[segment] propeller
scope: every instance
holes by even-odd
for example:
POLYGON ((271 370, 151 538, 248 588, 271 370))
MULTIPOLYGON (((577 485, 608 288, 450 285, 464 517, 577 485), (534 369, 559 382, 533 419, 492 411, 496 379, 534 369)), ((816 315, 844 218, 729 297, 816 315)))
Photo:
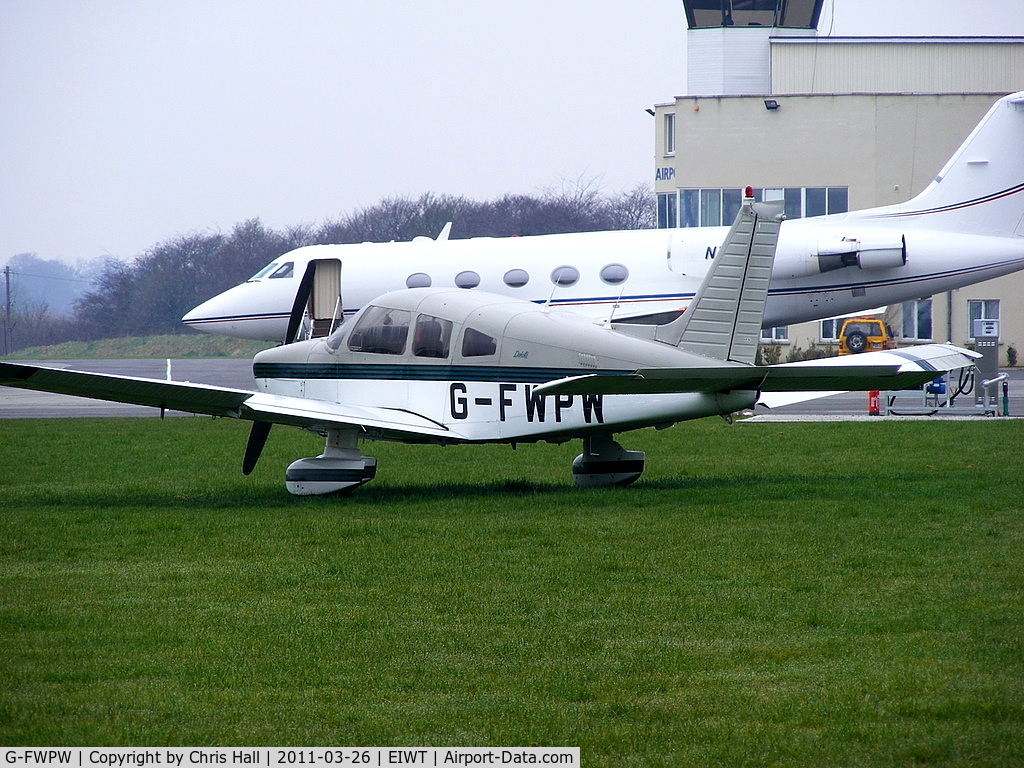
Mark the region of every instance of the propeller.
POLYGON ((307 265, 299 284, 290 314, 287 328, 283 343, 289 344, 295 341, 300 327, 313 286, 316 269, 316 260, 311 260, 307 265))
POLYGON ((243 458, 242 469, 243 475, 248 476, 254 470, 269 435, 272 426, 272 422, 253 421, 243 458))

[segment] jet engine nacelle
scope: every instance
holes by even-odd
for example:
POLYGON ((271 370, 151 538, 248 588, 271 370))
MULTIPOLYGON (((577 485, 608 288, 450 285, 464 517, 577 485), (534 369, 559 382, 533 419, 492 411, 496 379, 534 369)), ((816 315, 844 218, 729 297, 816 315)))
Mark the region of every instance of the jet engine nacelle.
POLYGON ((794 277, 811 276, 848 267, 856 267, 862 270, 886 269, 902 267, 907 263, 906 243, 905 237, 891 238, 866 239, 836 236, 821 236, 808 244, 807 255, 799 264, 787 264, 787 276, 794 277))

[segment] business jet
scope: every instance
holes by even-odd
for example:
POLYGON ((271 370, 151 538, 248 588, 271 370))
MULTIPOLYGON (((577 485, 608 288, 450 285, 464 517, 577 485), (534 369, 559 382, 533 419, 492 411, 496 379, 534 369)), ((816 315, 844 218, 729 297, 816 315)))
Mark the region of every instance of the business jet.
MULTIPOLYGON (((688 309, 664 326, 595 322, 578 312, 486 292, 437 287, 404 289, 377 297, 327 337, 284 344, 261 352, 254 359, 255 390, 247 390, 0 363, 1 385, 92 397, 253 421, 241 468, 246 475, 254 468, 274 423, 320 432, 327 440, 322 455, 297 460, 285 470, 286 488, 298 496, 352 490, 375 477, 377 461, 360 453, 360 439, 436 444, 523 443, 582 439, 583 450, 571 467, 577 486, 627 485, 642 476, 645 453, 622 448, 615 438, 617 433, 752 408, 762 393, 907 388, 925 383, 941 372, 969 366, 976 354, 947 345, 933 345, 804 363, 758 366, 754 362, 782 218, 779 206, 756 202, 749 187, 736 219, 688 309)), ((306 307, 297 300, 288 326, 296 326, 306 307)))
MULTIPOLYGON (((306 246, 286 253, 245 282, 199 305, 182 318, 192 328, 236 337, 277 342, 328 335, 378 294, 406 287, 443 286, 482 290, 576 311, 591 318, 644 323, 669 323, 690 304, 728 228, 716 227, 583 233, 506 238, 449 239, 450 225, 435 239, 421 237, 409 242, 306 246), (297 329, 287 328, 297 289, 303 279, 309 280, 307 309, 297 329)), ((998 100, 926 189, 907 203, 847 213, 786 221, 782 226, 763 324, 769 327, 844 315, 954 289, 1024 269, 1024 95, 1023 91, 998 100)))

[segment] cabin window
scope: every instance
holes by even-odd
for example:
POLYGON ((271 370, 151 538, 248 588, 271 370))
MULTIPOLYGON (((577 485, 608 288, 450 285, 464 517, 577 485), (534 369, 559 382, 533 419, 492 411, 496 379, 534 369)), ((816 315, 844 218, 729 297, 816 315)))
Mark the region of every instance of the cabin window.
POLYGON ((348 346, 351 351, 396 355, 404 353, 411 319, 410 311, 374 306, 370 306, 362 314, 353 329, 349 338, 348 346))
POLYGON ((470 328, 466 328, 463 339, 462 348, 462 357, 471 357, 486 356, 495 354, 497 346, 495 338, 480 331, 470 328))
POLYGON ((479 285, 481 280, 479 274, 473 271, 468 270, 459 273, 455 279, 455 284, 460 288, 469 289, 477 287, 479 285))
POLYGON ((420 314, 416 323, 413 340, 413 354, 418 357, 447 358, 450 350, 450 342, 453 325, 451 321, 427 315, 420 314))
POLYGON ((432 280, 430 276, 421 272, 411 274, 407 279, 406 284, 407 288, 417 288, 430 287, 432 284, 432 280))
POLYGON ((627 267, 618 263, 613 263, 602 268, 600 275, 602 281, 608 284, 615 285, 625 282, 629 274, 627 267))
POLYGON ((512 269, 505 273, 503 280, 505 284, 510 287, 516 288, 525 286, 529 280, 529 275, 524 269, 512 269))
POLYGON ((294 274, 294 262, 289 261, 282 264, 273 272, 269 275, 270 279, 285 278, 291 278, 294 274))
POLYGON ((579 279, 580 275, 579 271, 575 267, 564 265, 555 269, 551 274, 551 279, 554 284, 563 287, 568 287, 577 283, 579 279))

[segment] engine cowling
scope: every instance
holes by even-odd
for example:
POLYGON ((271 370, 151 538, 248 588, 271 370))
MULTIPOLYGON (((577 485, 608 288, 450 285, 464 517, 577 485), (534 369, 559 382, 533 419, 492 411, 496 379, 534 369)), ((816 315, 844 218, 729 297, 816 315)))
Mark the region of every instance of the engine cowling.
POLYGON ((817 246, 816 258, 819 274, 847 267, 857 267, 861 269, 884 269, 901 267, 907 263, 906 244, 905 237, 901 236, 898 241, 865 241, 855 238, 819 238, 817 246))
POLYGON ((864 238, 836 236, 811 237, 805 242, 802 249, 804 256, 785 260, 784 264, 777 264, 786 277, 806 277, 850 267, 865 270, 890 269, 904 266, 908 262, 905 236, 864 238))

